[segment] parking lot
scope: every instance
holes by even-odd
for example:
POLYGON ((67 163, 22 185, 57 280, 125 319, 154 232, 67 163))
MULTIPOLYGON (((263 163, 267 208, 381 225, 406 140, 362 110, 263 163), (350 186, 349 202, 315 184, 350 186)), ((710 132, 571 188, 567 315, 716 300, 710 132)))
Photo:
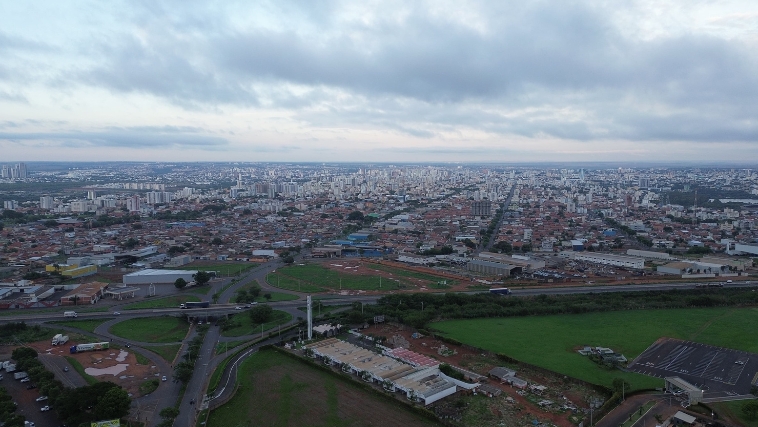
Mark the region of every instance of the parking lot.
POLYGON ((41 412, 40 408, 49 404, 49 401, 36 402, 40 395, 37 388, 31 389, 26 388, 32 384, 32 382, 23 383, 18 380, 13 380, 13 373, 9 373, 2 371, 4 379, 0 381, 0 386, 5 387, 13 398, 13 401, 18 404, 17 413, 25 416, 27 420, 35 423, 36 427, 56 427, 61 425, 53 409, 46 412, 41 412))
POLYGON ((751 384, 755 382, 758 370, 758 354, 724 348, 693 342, 667 338, 662 338, 649 347, 629 365, 628 370, 639 373, 660 378, 677 376, 703 389, 705 398, 750 394, 751 384))

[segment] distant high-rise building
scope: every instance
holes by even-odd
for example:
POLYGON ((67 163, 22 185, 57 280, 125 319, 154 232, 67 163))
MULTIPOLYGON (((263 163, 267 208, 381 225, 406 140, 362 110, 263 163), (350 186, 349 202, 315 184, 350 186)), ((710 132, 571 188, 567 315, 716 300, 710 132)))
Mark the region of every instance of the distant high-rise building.
POLYGON ((26 167, 25 163, 17 163, 16 167, 18 171, 18 178, 21 179, 27 179, 28 177, 27 167, 26 167))
POLYGON ((581 182, 584 182, 585 180, 585 175, 583 167, 580 171, 579 177, 581 182))
POLYGON ((649 188, 650 186, 650 182, 649 178, 645 177, 640 177, 638 181, 638 186, 641 188, 649 188))
POLYGON ((50 210, 54 209, 54 201, 53 197, 49 196, 44 196, 40 197, 40 209, 50 210))
POLYGON ((97 196, 96 195, 96 190, 92 189, 90 190, 88 190, 88 194, 87 199, 90 200, 95 200, 97 196))
POLYGON ((2 168, 1 177, 6 179, 11 177, 10 167, 7 165, 3 165, 2 168))
POLYGON ((490 216, 492 212, 492 202, 489 200, 483 200, 481 201, 476 201, 472 203, 471 208, 471 215, 474 217, 486 216, 490 216))
POLYGON ((128 211, 131 212, 139 212, 141 207, 140 204, 140 200, 139 196, 135 195, 126 200, 126 206, 128 211))
POLYGON ((4 209, 13 210, 15 210, 18 206, 18 202, 15 200, 7 200, 9 201, 4 201, 3 205, 4 209))

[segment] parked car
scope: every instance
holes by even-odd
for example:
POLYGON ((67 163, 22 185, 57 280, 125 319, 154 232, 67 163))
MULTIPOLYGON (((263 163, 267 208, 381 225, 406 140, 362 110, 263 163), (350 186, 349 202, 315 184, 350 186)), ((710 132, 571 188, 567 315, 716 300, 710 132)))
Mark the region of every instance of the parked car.
POLYGON ((33 389, 37 388, 38 387, 34 384, 31 384, 25 388, 28 390, 33 389))
POLYGON ((21 378, 20 382, 23 383, 31 381, 32 380, 28 377, 26 377, 22 379, 21 378))
POLYGON ((63 368, 64 372, 68 372, 69 370, 68 366, 66 366, 63 368))
POLYGON ((167 381, 167 376, 162 376, 162 380, 163 382, 167 381))
POLYGON ((43 401, 48 400, 48 397, 46 396, 41 396, 37 398, 36 401, 39 402, 43 401))
POLYGON ((43 406, 43 407, 39 409, 43 412, 49 411, 51 408, 48 406, 43 406))

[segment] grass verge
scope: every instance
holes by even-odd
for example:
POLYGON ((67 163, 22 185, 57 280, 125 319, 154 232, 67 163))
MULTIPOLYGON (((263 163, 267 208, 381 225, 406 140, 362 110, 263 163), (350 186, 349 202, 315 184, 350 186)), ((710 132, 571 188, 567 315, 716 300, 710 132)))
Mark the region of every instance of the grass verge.
POLYGON ((169 343, 182 341, 186 335, 190 326, 182 319, 171 317, 160 317, 158 318, 139 318, 127 320, 116 324, 110 328, 110 332, 120 337, 134 341, 154 343, 169 343))
POLYGON ((80 374, 89 385, 96 384, 94 383, 100 382, 96 378, 88 374, 84 371, 84 367, 79 363, 79 361, 72 357, 68 356, 64 356, 66 360, 70 363, 75 371, 80 374))
POLYGON ((181 347, 181 344, 170 344, 172 345, 152 346, 145 348, 157 354, 169 363, 173 363, 174 360, 181 347))
POLYGON ((158 379, 152 379, 142 382, 139 387, 139 392, 141 396, 147 395, 155 391, 158 387, 160 383, 158 379))
POLYGON ((200 302, 200 297, 193 295, 174 295, 172 296, 146 299, 146 300, 130 304, 123 307, 124 310, 150 309, 159 308, 175 308, 179 306, 179 304, 189 302, 200 302))
POLYGON ((270 330, 278 326, 289 322, 292 318, 291 314, 278 310, 274 310, 269 321, 263 324, 254 324, 247 313, 236 314, 231 317, 230 321, 234 326, 221 332, 221 336, 234 337, 246 335, 253 335, 270 330))
POLYGON ((112 320, 112 318, 107 318, 101 319, 99 318, 97 319, 78 320, 72 321, 62 321, 50 322, 52 323, 70 327, 77 328, 94 334, 95 329, 103 323, 107 321, 112 320))

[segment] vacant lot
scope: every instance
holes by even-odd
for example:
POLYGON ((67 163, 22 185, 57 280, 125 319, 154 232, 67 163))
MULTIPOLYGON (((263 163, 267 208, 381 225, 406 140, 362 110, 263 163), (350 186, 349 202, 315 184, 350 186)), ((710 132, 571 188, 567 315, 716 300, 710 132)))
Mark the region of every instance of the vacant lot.
POLYGON ((160 317, 158 318, 140 318, 127 320, 116 324, 111 327, 110 332, 120 337, 135 341, 157 343, 169 343, 182 341, 185 337, 190 326, 182 319, 171 317, 160 317))
POLYGON ((244 361, 239 372, 239 381, 242 385, 229 403, 212 412, 207 425, 211 427, 256 425, 277 426, 403 426, 409 427, 438 425, 407 410, 396 402, 373 395, 347 380, 317 369, 272 350, 264 350, 244 361))
POLYGON ((609 386, 615 377, 624 377, 635 389, 663 387, 663 380, 632 373, 602 369, 585 357, 576 353, 576 349, 585 346, 598 346, 609 347, 623 354, 631 361, 656 340, 661 337, 679 338, 727 348, 758 352, 758 342, 753 337, 758 327, 758 308, 715 308, 703 309, 646 310, 569 315, 461 320, 439 322, 431 325, 445 335, 465 343, 507 355, 513 358, 594 383, 609 386))
POLYGON ((142 301, 130 304, 123 307, 124 310, 146 309, 161 308, 177 308, 181 303, 192 302, 199 302, 200 298, 195 295, 177 295, 173 296, 156 298, 155 297, 149 298, 142 301))

